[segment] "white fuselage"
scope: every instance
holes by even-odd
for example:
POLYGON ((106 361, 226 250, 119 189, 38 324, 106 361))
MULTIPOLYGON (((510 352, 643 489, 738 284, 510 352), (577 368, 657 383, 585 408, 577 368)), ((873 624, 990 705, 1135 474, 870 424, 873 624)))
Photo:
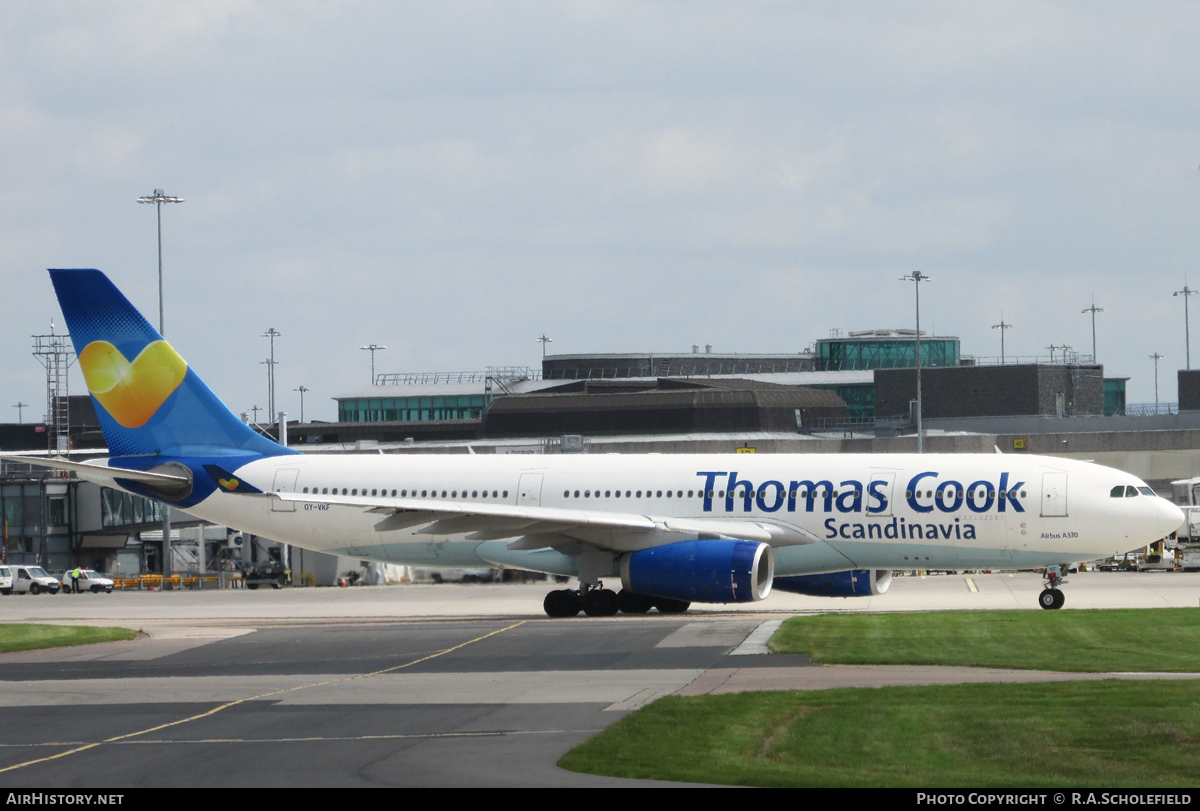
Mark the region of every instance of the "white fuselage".
MULTIPOLYGON (((308 549, 394 563, 454 566, 501 565, 573 575, 579 555, 537 550, 539 545, 511 534, 429 533, 429 524, 381 530, 382 504, 412 511, 426 505, 518 505, 569 510, 575 515, 620 514, 649 518, 658 530, 567 532, 562 541, 578 540, 616 553, 704 536, 702 522, 751 522, 772 531, 777 576, 865 568, 1024 568, 1075 562, 1126 552, 1177 530, 1183 516, 1173 504, 1152 494, 1135 476, 1091 463, 1022 455, 619 455, 538 456, 478 455, 297 455, 260 459, 238 468, 237 476, 262 491, 296 494, 296 502, 216 492, 188 510, 207 520, 308 549), (1132 497, 1113 497, 1116 487, 1143 489, 1132 497), (691 532, 671 528, 673 518, 691 532)), ((729 536, 728 525, 713 534, 729 536)))

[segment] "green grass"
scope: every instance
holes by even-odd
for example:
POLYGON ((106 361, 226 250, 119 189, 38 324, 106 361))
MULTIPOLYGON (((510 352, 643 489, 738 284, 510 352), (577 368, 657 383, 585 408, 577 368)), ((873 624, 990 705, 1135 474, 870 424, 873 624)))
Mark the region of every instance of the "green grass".
POLYGON ((1107 787, 1200 786, 1200 694, 1194 681, 1102 681, 1068 683, 992 684, 789 692, 760 692, 721 696, 667 697, 637 711, 563 757, 558 765, 570 770, 611 776, 752 786, 1107 787))
POLYGON ((789 619, 769 641, 774 652, 810 654, 815 664, 897 664, 963 666, 1086 672, 1200 672, 1200 610, 1183 608, 1129 610, 991 611, 822 615, 789 619))
POLYGON ((129 640, 136 638, 137 632, 125 628, 103 627, 87 627, 23 624, 0 624, 0 653, 80 645, 101 642, 129 640))

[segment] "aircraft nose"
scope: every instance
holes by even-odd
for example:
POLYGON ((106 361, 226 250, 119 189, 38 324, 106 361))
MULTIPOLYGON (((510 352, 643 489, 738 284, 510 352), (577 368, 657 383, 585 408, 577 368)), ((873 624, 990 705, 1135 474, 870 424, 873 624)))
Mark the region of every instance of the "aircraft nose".
POLYGON ((1158 531, 1159 537, 1164 537, 1177 530, 1183 525, 1185 518, 1183 511, 1176 505, 1164 498, 1159 497, 1155 506, 1156 527, 1158 531))

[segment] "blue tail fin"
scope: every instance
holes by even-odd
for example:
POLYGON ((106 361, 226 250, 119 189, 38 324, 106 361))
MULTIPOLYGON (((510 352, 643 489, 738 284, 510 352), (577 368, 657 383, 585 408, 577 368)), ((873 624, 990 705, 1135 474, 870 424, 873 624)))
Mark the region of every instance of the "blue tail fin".
POLYGON ((177 353, 100 271, 89 269, 67 270, 53 269, 49 272, 110 452, 113 456, 150 455, 189 457, 245 456, 272 456, 293 452, 251 429, 230 412, 177 353))

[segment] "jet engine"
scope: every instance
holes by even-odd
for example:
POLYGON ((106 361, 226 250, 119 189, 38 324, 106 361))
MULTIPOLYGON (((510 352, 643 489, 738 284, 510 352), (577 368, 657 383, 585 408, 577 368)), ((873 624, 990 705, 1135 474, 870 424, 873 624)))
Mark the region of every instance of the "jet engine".
POLYGON ((621 579, 624 590, 639 594, 692 602, 719 603, 748 602, 762 600, 770 593, 774 576, 774 559, 770 546, 760 542, 728 539, 701 539, 673 543, 642 550, 625 555, 621 560, 621 579))
POLYGON ((775 587, 783 591, 811 596, 843 597, 876 596, 885 593, 889 588, 893 573, 889 570, 874 570, 857 569, 844 571, 820 574, 791 576, 775 578, 775 587))

